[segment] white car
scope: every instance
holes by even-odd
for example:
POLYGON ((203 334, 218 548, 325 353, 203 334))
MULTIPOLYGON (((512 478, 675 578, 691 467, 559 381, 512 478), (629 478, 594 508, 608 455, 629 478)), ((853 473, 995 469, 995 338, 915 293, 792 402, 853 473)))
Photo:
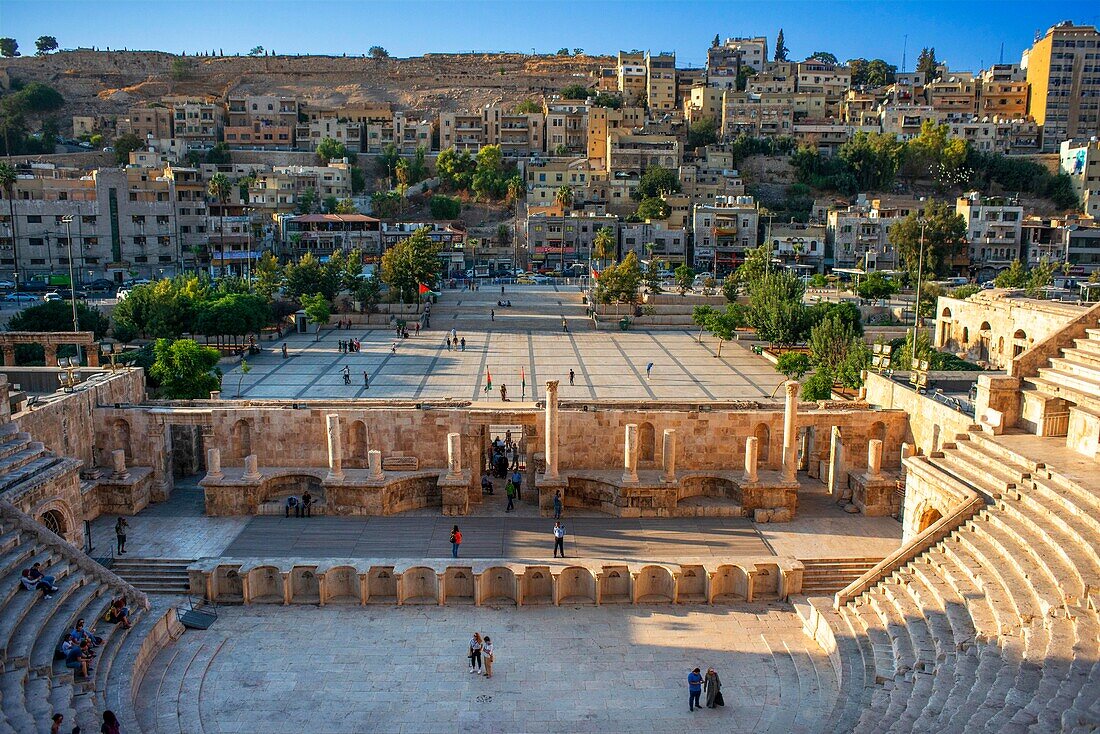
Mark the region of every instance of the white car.
POLYGON ((60 293, 54 292, 48 292, 42 297, 44 302, 60 301, 64 300, 60 293))
POLYGON ((123 300, 131 293, 131 289, 127 288, 119 288, 116 293, 116 298, 119 302, 123 300))

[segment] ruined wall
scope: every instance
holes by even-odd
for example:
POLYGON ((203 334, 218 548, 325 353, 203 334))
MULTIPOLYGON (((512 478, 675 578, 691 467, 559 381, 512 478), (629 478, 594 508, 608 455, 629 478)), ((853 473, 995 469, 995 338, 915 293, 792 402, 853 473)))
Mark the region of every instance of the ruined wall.
MULTIPOLYGON (((907 415, 908 435, 902 439, 912 444, 926 454, 939 449, 943 443, 953 441, 957 435, 967 433, 975 423, 974 419, 926 396, 920 395, 914 390, 875 373, 868 373, 865 384, 867 402, 885 409, 897 409, 907 415)), ((884 466, 897 466, 897 461, 889 465, 885 458, 891 447, 884 442, 884 466)))

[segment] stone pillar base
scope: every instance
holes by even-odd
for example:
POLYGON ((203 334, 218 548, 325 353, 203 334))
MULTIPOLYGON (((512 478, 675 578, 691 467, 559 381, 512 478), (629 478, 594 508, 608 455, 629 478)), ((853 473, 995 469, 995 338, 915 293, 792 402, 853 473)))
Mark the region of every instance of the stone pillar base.
POLYGON ((471 482, 471 476, 469 471, 465 471, 457 475, 453 475, 448 472, 441 474, 438 483, 442 493, 442 508, 444 516, 457 516, 469 514, 469 489, 471 482))
POLYGON ((894 493, 896 486, 896 478, 885 474, 873 477, 865 473, 849 475, 849 482, 852 492, 852 502, 862 514, 869 516, 888 516, 898 513, 898 508, 894 500, 894 493))
POLYGON ((567 481, 560 475, 550 478, 543 475, 537 475, 535 484, 538 492, 540 515, 544 517, 553 517, 554 511, 554 496, 557 491, 561 491, 563 507, 567 492, 567 481))

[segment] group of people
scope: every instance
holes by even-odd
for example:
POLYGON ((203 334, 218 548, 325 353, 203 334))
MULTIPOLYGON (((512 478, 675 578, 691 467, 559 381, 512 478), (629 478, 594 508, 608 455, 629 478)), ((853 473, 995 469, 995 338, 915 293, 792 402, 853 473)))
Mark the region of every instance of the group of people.
POLYGON ((499 307, 511 307, 512 305, 509 298, 509 300, 498 300, 497 305, 499 307))
POLYGON ((339 352, 342 353, 355 353, 361 351, 361 342, 357 339, 352 338, 348 340, 339 340, 338 344, 339 352))
POLYGON ((492 678, 492 667, 494 660, 494 651, 491 639, 488 635, 483 637, 480 633, 475 632, 470 640, 468 656, 469 664, 469 673, 483 674, 487 678, 492 678))
POLYGON ((689 698, 689 711, 694 711, 701 707, 700 698, 705 692, 705 701, 708 708, 713 708, 724 706, 724 702, 721 692, 721 683, 717 672, 712 668, 708 668, 707 673, 703 675, 700 668, 695 667, 688 676, 689 698))
MULTIPOLYGON (((119 721, 115 714, 110 710, 104 710, 102 717, 102 722, 100 730, 101 734, 121 734, 121 726, 119 721)), ((50 734, 61 734, 61 728, 64 721, 64 715, 60 713, 55 713, 51 720, 51 725, 50 734)), ((81 726, 75 726, 70 730, 70 734, 80 734, 81 730, 81 726)))
MULTIPOLYGON (((96 635, 94 628, 87 629, 83 618, 79 618, 74 627, 64 634, 56 649, 56 658, 63 659, 66 667, 78 672, 86 679, 94 670, 92 663, 96 656, 96 648, 104 644, 104 638, 96 635)), ((127 629, 131 626, 130 613, 125 596, 114 597, 102 618, 104 623, 115 624, 127 629)))
POLYGON ((296 517, 311 517, 311 510, 313 502, 313 498, 308 489, 303 494, 301 499, 294 495, 288 496, 285 502, 285 518, 289 518, 291 512, 293 511, 296 517))
MULTIPOLYGON (((505 433, 504 441, 498 436, 491 444, 487 463, 497 478, 507 478, 509 470, 519 473, 520 467, 520 453, 518 445, 512 438, 510 430, 505 433)), ((503 392, 502 397, 507 394, 503 392)))
POLYGON ((54 593, 58 592, 59 587, 55 583, 55 578, 51 575, 47 575, 43 572, 41 562, 35 562, 31 567, 22 571, 20 581, 23 588, 30 591, 40 590, 44 599, 50 599, 54 593))
POLYGON ((339 330, 343 329, 346 330, 350 330, 352 327, 352 323, 350 319, 342 319, 337 320, 336 329, 339 330))
POLYGON ((456 329, 452 328, 448 335, 445 338, 447 350, 450 351, 455 350, 464 352, 466 347, 466 341, 464 337, 460 338, 457 334, 456 329))

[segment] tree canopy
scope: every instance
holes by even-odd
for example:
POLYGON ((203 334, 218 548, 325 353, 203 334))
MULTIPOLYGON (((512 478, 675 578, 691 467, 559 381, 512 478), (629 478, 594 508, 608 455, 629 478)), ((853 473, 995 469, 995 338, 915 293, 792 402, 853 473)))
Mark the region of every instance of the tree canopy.
POLYGON ((57 50, 59 47, 56 37, 50 36, 40 36, 36 41, 36 55, 42 56, 57 50))
POLYGON ((439 245, 431 239, 427 228, 421 228, 407 238, 385 252, 381 264, 381 277, 384 282, 401 295, 402 303, 417 300, 419 286, 423 284, 433 289, 438 281, 441 265, 438 257, 439 245))
POLYGON ((924 221, 924 249, 923 270, 925 274, 947 275, 951 268, 951 259, 963 251, 967 243, 967 224, 961 215, 956 214, 954 208, 946 203, 929 202, 919 214, 913 213, 893 226, 889 232, 889 238, 896 248, 910 274, 916 277, 920 258, 921 222, 924 221))
POLYGON ((203 346, 191 339, 173 340, 164 338, 157 340, 154 346, 155 359, 149 373, 160 385, 159 392, 167 399, 207 399, 211 392, 221 389, 221 372, 217 366, 221 354, 215 349, 203 346))
POLYGON ((773 344, 787 346, 797 343, 803 338, 807 325, 807 311, 802 302, 805 287, 801 280, 791 271, 782 270, 768 272, 750 284, 749 289, 748 324, 756 329, 758 337, 773 344))
POLYGON ((641 175, 637 186, 631 193, 631 197, 637 201, 660 196, 671 193, 677 193, 681 191, 681 184, 677 172, 657 166, 651 166, 641 175))

